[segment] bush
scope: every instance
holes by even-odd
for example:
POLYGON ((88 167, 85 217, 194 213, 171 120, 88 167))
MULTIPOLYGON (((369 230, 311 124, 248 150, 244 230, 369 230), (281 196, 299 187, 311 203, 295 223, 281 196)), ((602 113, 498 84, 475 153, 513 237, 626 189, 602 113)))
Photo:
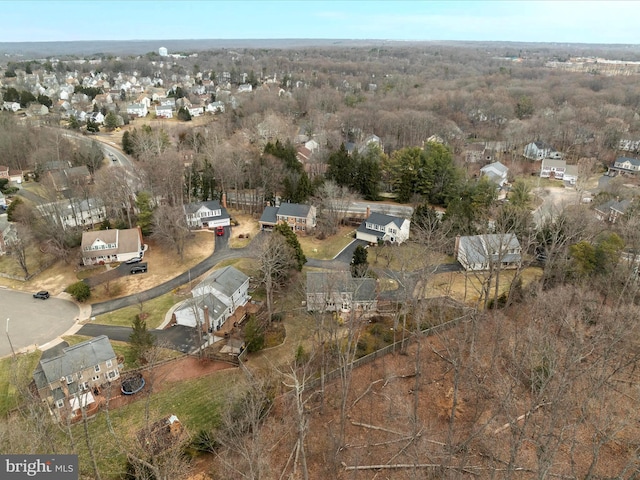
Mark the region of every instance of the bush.
POLYGON ((79 281, 75 283, 68 286, 65 291, 73 296, 78 302, 83 302, 89 298, 91 293, 90 289, 88 285, 82 281, 79 281))
POLYGON ((264 347, 265 340, 263 327, 254 315, 251 315, 245 327, 245 332, 244 330, 246 347, 249 353, 256 352, 260 350, 264 347))

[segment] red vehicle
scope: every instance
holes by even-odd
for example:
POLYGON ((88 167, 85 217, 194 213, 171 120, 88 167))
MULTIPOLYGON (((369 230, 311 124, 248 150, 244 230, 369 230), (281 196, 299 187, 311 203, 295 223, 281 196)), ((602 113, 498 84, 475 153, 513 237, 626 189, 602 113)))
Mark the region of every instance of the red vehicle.
POLYGON ((218 226, 215 231, 217 236, 224 236, 225 232, 225 230, 223 226, 218 226))

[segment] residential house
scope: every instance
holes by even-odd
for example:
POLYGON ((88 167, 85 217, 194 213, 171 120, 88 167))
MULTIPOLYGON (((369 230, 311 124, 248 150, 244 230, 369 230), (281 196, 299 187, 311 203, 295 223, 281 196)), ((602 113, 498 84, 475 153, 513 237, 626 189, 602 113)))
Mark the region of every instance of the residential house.
POLYGON ((259 221, 261 230, 271 231, 275 225, 279 223, 285 223, 296 233, 308 232, 316 227, 316 206, 292 203, 283 203, 278 207, 266 207, 259 221))
POLYGON ((92 178, 87 166, 83 165, 78 167, 66 168, 62 170, 50 170, 48 173, 49 179, 52 183, 56 191, 62 192, 71 188, 72 186, 87 185, 92 182, 92 178))
POLYGON ((594 206, 595 215, 598 220, 614 223, 618 220, 618 218, 624 215, 632 204, 632 200, 628 199, 622 200, 615 198, 595 207, 594 206))
POLYGON ((191 117, 197 117, 203 114, 205 108, 201 105, 191 105, 191 106, 187 108, 191 117))
POLYGON ((155 111, 156 117, 161 118, 166 118, 168 119, 173 118, 173 111, 174 111, 172 107, 167 105, 168 106, 157 106, 155 107, 155 111))
POLYGON ((39 395, 43 402, 47 404, 54 417, 58 420, 63 420, 84 407, 90 408, 96 401, 96 396, 100 395, 101 391, 120 378, 120 372, 117 358, 107 336, 102 335, 80 343, 64 348, 60 354, 52 357, 43 356, 33 374, 33 378, 39 395))
POLYGON ((176 106, 176 101, 175 97, 166 97, 162 98, 158 98, 159 105, 164 107, 168 106, 175 110, 176 106))
POLYGON ((514 234, 484 234, 486 235, 465 236, 456 238, 455 254, 458 261, 463 267, 467 271, 471 270, 476 271, 488 270, 496 267, 505 268, 515 267, 520 265, 522 259, 521 254, 521 247, 517 238, 514 234))
POLYGON ((184 205, 184 210, 186 217, 187 224, 189 228, 207 228, 211 229, 220 226, 230 226, 230 217, 226 209, 226 198, 223 194, 223 204, 216 200, 210 201, 196 202, 184 205))
POLYGON ((527 144, 524 149, 524 156, 529 159, 534 160, 542 160, 546 158, 553 159, 562 159, 562 153, 558 152, 551 146, 541 141, 537 141, 527 144))
POLYGON ((92 227, 102 222, 106 217, 106 209, 102 201, 94 198, 84 199, 71 198, 69 199, 43 204, 37 206, 38 211, 44 216, 49 217, 55 224, 60 225, 63 229, 81 227, 85 228, 92 227))
POLYGON ((362 278, 353 278, 349 272, 343 271, 334 271, 330 272, 308 272, 306 284, 306 303, 307 311, 323 312, 327 311, 344 312, 358 311, 363 312, 375 311, 377 307, 376 280, 368 277, 362 278))
POLYGON ((485 145, 482 143, 471 143, 465 147, 464 154, 466 163, 475 163, 483 161, 491 161, 491 155, 485 155, 485 145))
POLYGON ((81 244, 82 261, 84 265, 88 265, 105 264, 115 262, 122 262, 137 257, 142 256, 144 252, 144 247, 142 241, 142 234, 139 228, 121 230, 115 229, 96 231, 83 232, 81 244))
POLYGON ((4 214, 0 216, 0 255, 6 254, 10 246, 13 241, 17 240, 17 233, 15 229, 14 224, 8 221, 8 216, 4 214))
POLYGON ((567 165, 564 173, 563 180, 566 186, 567 185, 575 186, 577 182, 578 176, 578 165, 567 165))
POLYGON ((410 220, 375 212, 371 212, 367 207, 367 216, 356 231, 356 239, 364 240, 372 244, 376 244, 381 241, 387 241, 393 243, 401 244, 409 238, 410 228, 410 220))
POLYGON ((253 88, 251 84, 241 84, 240 86, 239 84, 237 91, 239 93, 246 92, 250 92, 254 89, 253 88))
POLYGON ((213 272, 192 289, 192 298, 182 304, 174 313, 178 324, 194 327, 200 326, 203 330, 210 331, 219 330, 229 317, 233 315, 237 309, 246 305, 250 299, 248 292, 249 284, 249 277, 232 266, 228 266, 213 272))
POLYGON ((49 109, 47 106, 36 103, 32 103, 32 104, 28 106, 26 111, 26 115, 30 117, 35 116, 44 116, 48 114, 49 113, 49 109))
POLYGON ((508 174, 508 168, 500 162, 493 162, 481 168, 480 171, 482 175, 487 177, 491 182, 495 184, 499 187, 503 187, 506 182, 507 184, 508 174))
POLYGON ((566 169, 566 160, 550 159, 546 158, 541 161, 540 178, 548 178, 562 180, 564 176, 566 169))
POLYGON ((14 113, 21 109, 20 103, 18 102, 5 102, 7 101, 3 102, 3 110, 5 110, 10 111, 14 113))
POLYGON ((218 113, 224 113, 225 111, 225 107, 224 103, 219 101, 209 103, 206 107, 206 111, 213 114, 218 113))
POLYGON ((91 113, 87 113, 86 118, 87 122, 90 121, 97 124, 103 124, 104 122, 105 117, 103 113, 101 112, 89 112, 91 113))
POLYGON ((0 178, 9 179, 9 168, 8 166, 0 165, 0 178))
POLYGON ((635 174, 640 172, 640 159, 635 158, 623 157, 619 157, 614 161, 614 165, 608 170, 618 173, 631 173, 635 174))
POLYGON ((138 117, 146 117, 148 113, 148 110, 146 104, 142 103, 134 103, 127 106, 127 114, 138 117))

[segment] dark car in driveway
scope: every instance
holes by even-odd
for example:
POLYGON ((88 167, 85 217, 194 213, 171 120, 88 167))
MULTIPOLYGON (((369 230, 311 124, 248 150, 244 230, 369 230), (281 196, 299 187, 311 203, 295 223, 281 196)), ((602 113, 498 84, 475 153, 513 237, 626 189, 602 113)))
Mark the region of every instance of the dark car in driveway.
POLYGON ((33 298, 46 300, 47 299, 51 296, 50 295, 48 291, 40 291, 38 292, 33 294, 33 298))
POLYGON ((131 274, 146 273, 147 271, 147 263, 142 263, 144 264, 141 264, 131 267, 130 272, 131 274))

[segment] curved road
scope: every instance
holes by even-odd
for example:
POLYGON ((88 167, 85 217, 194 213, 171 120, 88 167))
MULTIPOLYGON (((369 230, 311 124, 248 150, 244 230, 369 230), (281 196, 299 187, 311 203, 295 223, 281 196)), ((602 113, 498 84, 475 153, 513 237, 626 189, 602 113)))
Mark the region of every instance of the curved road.
POLYGON ((21 292, 5 289, 0 289, 0 302, 2 313, 0 324, 5 333, 0 340, 0 357, 12 354, 11 344, 15 352, 33 345, 42 345, 63 334, 71 328, 78 319, 79 313, 79 308, 74 302, 53 297, 46 300, 34 299, 30 293, 21 292))

